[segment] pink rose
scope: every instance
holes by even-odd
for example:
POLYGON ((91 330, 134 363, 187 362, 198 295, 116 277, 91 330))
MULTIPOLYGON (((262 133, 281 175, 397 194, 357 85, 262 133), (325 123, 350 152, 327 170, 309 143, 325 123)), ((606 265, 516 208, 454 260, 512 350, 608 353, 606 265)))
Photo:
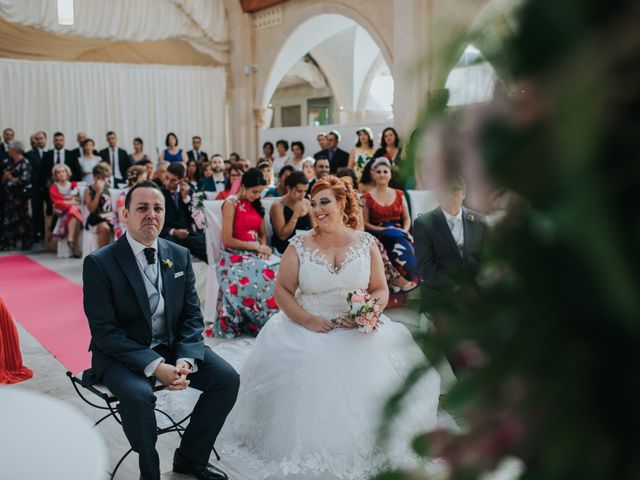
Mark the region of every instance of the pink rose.
POLYGON ((235 254, 231 254, 233 255, 230 255, 230 261, 233 263, 238 263, 242 262, 243 258, 242 255, 235 254))
POLYGON ((238 291, 238 286, 235 284, 231 284, 229 287, 229 292, 233 295, 237 295, 238 291))
POLYGON ((254 299, 251 297, 244 297, 243 301, 242 299, 242 304, 246 307, 253 307, 255 303, 255 299, 254 299))
POLYGON ((245 286, 249 284, 250 283, 250 279, 249 278, 245 276, 246 277, 242 277, 238 282, 241 286, 245 286))
POLYGON ((274 296, 269 296, 266 301, 268 308, 273 309, 277 309, 278 307, 278 306, 275 300, 274 296))

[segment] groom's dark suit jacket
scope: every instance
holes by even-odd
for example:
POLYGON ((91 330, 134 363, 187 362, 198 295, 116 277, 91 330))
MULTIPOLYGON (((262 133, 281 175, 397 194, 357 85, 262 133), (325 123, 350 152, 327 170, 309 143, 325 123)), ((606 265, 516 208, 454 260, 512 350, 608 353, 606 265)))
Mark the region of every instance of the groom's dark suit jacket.
POLYGON ((423 301, 451 290, 456 284, 455 276, 465 270, 472 273, 478 268, 478 257, 481 249, 486 223, 481 215, 463 207, 462 212, 464 243, 462 256, 456 244, 442 209, 439 207, 418 217, 414 223, 413 232, 415 243, 416 257, 419 273, 422 283, 423 301))
MULTIPOLYGON (((92 372, 83 381, 88 384, 98 381, 105 369, 115 362, 123 363, 134 371, 143 372, 146 366, 161 356, 150 347, 152 338, 150 305, 141 274, 127 238, 123 236, 116 242, 96 251, 84 259, 83 273, 84 309, 89 322, 92 338, 89 349, 92 353, 92 372)), ((205 349, 202 334, 204 327, 195 286, 195 278, 190 259, 189 251, 183 247, 159 238, 158 243, 158 266, 162 278, 165 313, 168 328, 169 346, 177 358, 193 358, 197 361, 203 361, 205 349), (173 265, 163 264, 168 259, 173 265)))

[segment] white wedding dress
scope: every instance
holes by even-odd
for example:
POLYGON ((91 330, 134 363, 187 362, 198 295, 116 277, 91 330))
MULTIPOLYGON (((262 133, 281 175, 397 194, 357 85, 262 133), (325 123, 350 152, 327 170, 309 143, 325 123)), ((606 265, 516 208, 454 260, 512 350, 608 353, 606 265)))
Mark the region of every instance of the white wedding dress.
MULTIPOLYGON (((385 317, 379 330, 367 335, 351 329, 337 329, 325 334, 310 331, 280 312, 270 319, 259 335, 250 354, 240 370, 241 382, 239 397, 216 444, 221 453, 241 458, 251 469, 250 479, 364 479, 387 466, 415 464, 415 459, 410 450, 410 440, 414 434, 435 428, 440 386, 439 375, 432 369, 414 388, 404 404, 403 414, 392 424, 392 434, 386 443, 378 442, 377 435, 385 402, 402 384, 413 367, 426 360, 405 327, 385 317)), ((337 270, 317 251, 310 251, 305 245, 306 234, 291 239, 299 257, 299 290, 295 298, 305 310, 331 319, 346 311, 346 296, 349 291, 368 288, 370 276, 370 247, 374 238, 362 232, 359 245, 350 249, 342 265, 337 270)))

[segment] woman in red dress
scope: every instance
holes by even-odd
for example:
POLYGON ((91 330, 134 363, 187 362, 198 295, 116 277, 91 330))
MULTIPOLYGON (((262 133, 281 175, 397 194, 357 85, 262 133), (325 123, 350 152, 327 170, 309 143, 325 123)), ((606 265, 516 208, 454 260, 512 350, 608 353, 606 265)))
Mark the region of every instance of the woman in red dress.
POLYGON ((56 180, 49 189, 49 193, 53 206, 53 211, 56 223, 53 228, 53 235, 60 238, 66 237, 70 248, 76 257, 76 237, 80 227, 83 223, 83 218, 79 208, 79 197, 76 182, 70 182, 71 171, 67 165, 63 164, 58 164, 52 168, 52 177, 56 180))

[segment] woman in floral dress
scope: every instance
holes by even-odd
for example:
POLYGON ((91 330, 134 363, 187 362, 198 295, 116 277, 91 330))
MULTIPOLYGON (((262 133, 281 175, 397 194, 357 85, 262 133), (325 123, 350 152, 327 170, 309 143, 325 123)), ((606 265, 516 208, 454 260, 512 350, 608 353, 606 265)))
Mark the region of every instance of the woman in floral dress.
POLYGON ((261 171, 256 168, 252 168, 243 174, 241 188, 236 199, 229 199, 222 205, 222 240, 224 247, 221 258, 216 267, 220 290, 217 319, 215 326, 215 336, 231 338, 244 333, 255 336, 270 318, 278 309, 273 294, 274 285, 278 264, 266 261, 271 256, 272 250, 267 244, 267 236, 264 220, 264 209, 260 201, 261 194, 267 183, 261 171))
POLYGON ((5 193, 4 216, 4 228, 0 228, 3 234, 0 245, 0 249, 10 250, 15 248, 19 239, 23 250, 30 250, 32 243, 32 221, 29 212, 29 198, 31 186, 31 167, 28 161, 24 156, 24 148, 21 142, 11 142, 9 149, 9 154, 0 164, 0 189, 4 188, 5 193))

